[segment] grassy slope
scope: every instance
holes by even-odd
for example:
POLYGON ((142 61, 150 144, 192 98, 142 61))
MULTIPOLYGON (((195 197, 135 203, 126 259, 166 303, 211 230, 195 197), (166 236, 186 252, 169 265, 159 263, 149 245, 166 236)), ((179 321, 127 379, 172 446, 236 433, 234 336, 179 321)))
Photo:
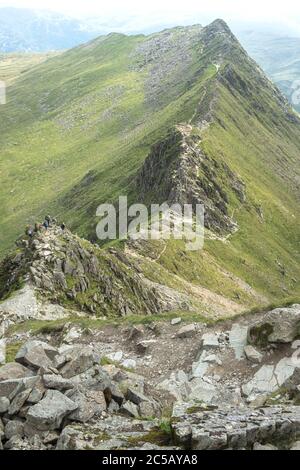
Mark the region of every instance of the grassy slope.
POLYGON ((4 81, 8 84, 10 84, 26 72, 36 65, 40 64, 49 58, 59 54, 60 53, 54 52, 47 53, 16 53, 0 54, 0 79, 4 81))
MULTIPOLYGON (((170 87, 168 76, 160 78, 164 92, 160 95, 159 104, 146 100, 147 90, 145 84, 151 72, 150 67, 137 68, 138 56, 134 50, 147 42, 144 36, 130 37, 114 34, 49 60, 32 71, 24 74, 9 90, 9 105, 1 108, 0 135, 1 152, 0 171, 1 178, 0 201, 2 209, 0 247, 4 252, 27 223, 49 211, 61 216, 82 235, 94 234, 96 208, 99 203, 115 199, 121 193, 133 194, 131 180, 147 155, 152 144, 165 136, 168 129, 178 122, 186 122, 191 119, 208 85, 218 75, 214 61, 224 46, 224 36, 209 39, 210 45, 202 50, 201 38, 191 43, 190 53, 192 58, 187 74, 170 87)), ((153 279, 173 285, 175 281, 168 273, 178 274, 192 284, 204 286, 244 305, 251 306, 258 300, 244 290, 234 276, 246 281, 265 297, 265 302, 300 295, 299 277, 299 194, 295 193, 293 176, 299 169, 300 131, 299 125, 288 122, 269 89, 264 90, 259 83, 252 92, 259 96, 231 92, 227 85, 218 83, 218 103, 215 110, 215 121, 205 133, 202 145, 203 150, 218 161, 225 161, 246 182, 247 204, 241 208, 232 199, 229 209, 234 210, 240 229, 227 243, 209 239, 202 253, 185 253, 180 243, 171 241, 158 263, 164 268, 161 272, 154 264, 145 263, 145 268, 153 279), (259 214, 258 207, 263 210, 263 219, 259 214), (263 109, 255 109, 260 103, 263 109)), ((220 73, 225 69, 227 61, 233 61, 239 73, 251 74, 252 67, 238 47, 235 55, 224 61, 220 73)), ((183 30, 173 30, 174 47, 180 43, 183 30)))

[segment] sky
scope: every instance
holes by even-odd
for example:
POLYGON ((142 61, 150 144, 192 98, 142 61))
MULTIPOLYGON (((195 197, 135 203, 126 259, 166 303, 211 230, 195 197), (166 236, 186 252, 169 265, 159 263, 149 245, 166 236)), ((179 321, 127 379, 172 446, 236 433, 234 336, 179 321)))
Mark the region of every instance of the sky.
POLYGON ((255 23, 281 26, 283 30, 300 33, 300 2, 293 0, 276 1, 266 0, 150 0, 34 0, 0 0, 0 7, 4 6, 51 10, 81 19, 86 17, 98 19, 104 23, 120 24, 120 29, 126 30, 141 29, 158 25, 173 25, 199 23, 204 25, 216 18, 222 18, 231 25, 239 23, 255 23))

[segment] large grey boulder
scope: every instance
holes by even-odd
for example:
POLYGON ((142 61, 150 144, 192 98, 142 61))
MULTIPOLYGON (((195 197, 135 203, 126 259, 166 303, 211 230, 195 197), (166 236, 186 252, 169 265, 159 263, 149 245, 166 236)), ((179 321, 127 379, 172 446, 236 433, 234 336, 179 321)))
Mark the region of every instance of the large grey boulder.
POLYGON ((241 324, 234 324, 229 334, 229 341, 230 345, 234 350, 236 359, 242 359, 244 356, 244 347, 246 346, 247 342, 248 327, 240 325, 241 324))
POLYGON ((278 308, 271 311, 264 315, 263 319, 258 321, 251 326, 248 331, 248 341, 253 344, 264 346, 268 343, 287 343, 291 342, 299 336, 300 332, 300 305, 296 304, 287 308, 278 308))
POLYGON ((246 357, 250 362, 257 363, 261 363, 263 356, 259 351, 252 346, 250 345, 246 345, 248 346, 245 346, 244 350, 246 357))
POLYGON ((26 343, 21 347, 16 356, 15 361, 26 366, 32 367, 34 369, 44 368, 46 369, 53 366, 53 361, 56 355, 58 355, 58 350, 44 342, 35 340, 31 340, 26 343))
POLYGON ((270 394, 274 392, 280 388, 293 374, 295 370, 296 366, 292 358, 283 358, 275 365, 264 365, 256 372, 251 380, 242 386, 242 390, 245 396, 250 396, 254 399, 256 395, 265 393, 270 394))
POLYGON ((44 398, 37 404, 29 408, 27 415, 26 425, 37 430, 42 431, 60 429, 63 419, 78 408, 78 405, 60 392, 56 390, 48 390, 44 398))
POLYGON ((16 415, 18 414, 20 410, 23 406, 28 398, 31 392, 31 388, 28 389, 16 395, 14 399, 12 401, 10 405, 8 410, 8 414, 11 416, 16 415))
POLYGON ((219 349, 220 344, 218 340, 218 335, 214 333, 206 333, 202 335, 201 342, 201 350, 219 349))
POLYGON ((43 375, 43 382, 46 388, 62 391, 68 390, 74 388, 74 384, 71 380, 61 377, 63 376, 52 374, 47 374, 43 375))
POLYGON ((59 370, 60 374, 65 378, 71 378, 79 375, 92 368, 95 363, 95 358, 94 353, 92 348, 88 346, 83 347, 77 347, 71 350, 66 352, 65 356, 65 362, 63 366, 59 370))
POLYGON ((73 412, 69 415, 69 419, 80 422, 84 423, 90 421, 93 417, 100 416, 107 408, 105 397, 103 391, 97 390, 84 390, 83 387, 79 387, 75 390, 71 390, 67 392, 67 396, 76 404, 78 408, 73 412))
POLYGON ((190 338, 196 335, 197 331, 197 329, 195 325, 193 324, 189 324, 191 325, 186 325, 179 329, 179 330, 176 335, 177 337, 182 339, 185 338, 190 338))
POLYGON ((21 437, 21 439, 24 435, 24 423, 20 422, 22 421, 14 420, 10 420, 12 421, 8 421, 5 427, 5 438, 8 440, 15 436, 21 437))
POLYGON ((22 365, 15 362, 13 363, 8 363, 0 367, 0 382, 6 380, 17 379, 34 375, 34 373, 33 372, 22 365))
POLYGON ((25 377, 27 378, 19 379, 7 380, 0 382, 0 397, 5 397, 9 399, 9 400, 13 400, 16 395, 28 389, 32 389, 34 385, 38 379, 38 377, 25 377))

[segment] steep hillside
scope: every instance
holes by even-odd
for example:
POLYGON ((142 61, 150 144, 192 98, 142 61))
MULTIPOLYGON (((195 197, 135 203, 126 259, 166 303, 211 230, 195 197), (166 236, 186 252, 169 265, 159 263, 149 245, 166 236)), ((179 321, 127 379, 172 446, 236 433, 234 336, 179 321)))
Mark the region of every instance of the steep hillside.
POLYGON ((15 80, 22 74, 28 71, 32 67, 41 63, 51 57, 58 55, 58 52, 49 52, 47 53, 10 53, 0 54, 0 79, 8 84, 15 80))
POLYGON ((247 55, 223 21, 219 20, 206 27, 176 28, 146 37, 112 34, 53 58, 26 73, 8 89, 9 104, 0 108, 1 179, 0 200, 2 209, 1 232, 1 250, 5 252, 26 223, 32 223, 49 212, 58 216, 80 235, 95 240, 96 208, 101 202, 116 201, 120 194, 127 194, 133 202, 193 201, 206 203, 206 248, 199 252, 186 252, 184 242, 174 240, 126 246, 125 250, 138 260, 139 268, 150 281, 200 298, 204 310, 223 301, 224 311, 236 311, 300 295, 299 230, 300 122, 278 90, 247 55))

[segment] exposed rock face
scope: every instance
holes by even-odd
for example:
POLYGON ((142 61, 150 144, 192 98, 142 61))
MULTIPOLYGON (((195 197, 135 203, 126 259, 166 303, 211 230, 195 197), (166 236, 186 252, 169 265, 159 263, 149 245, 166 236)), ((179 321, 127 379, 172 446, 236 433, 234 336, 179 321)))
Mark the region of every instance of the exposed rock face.
POLYGON ((124 316, 142 312, 152 314, 175 309, 190 309, 188 297, 171 288, 151 281, 141 274, 137 265, 122 251, 111 250, 104 252, 96 246, 73 235, 67 230, 63 231, 55 225, 46 231, 38 233, 31 239, 18 242, 22 251, 13 259, 3 261, 7 267, 6 278, 6 284, 2 286, 2 295, 8 295, 21 284, 25 282, 24 287, 15 294, 0 304, 0 336, 11 323, 31 319, 58 319, 73 315, 115 315, 124 316))
POLYGON ((181 208, 185 204, 193 204, 194 211, 197 204, 203 204, 205 208, 205 226, 215 232, 220 233, 230 233, 236 230, 236 224, 230 217, 228 211, 229 194, 224 191, 224 178, 227 186, 231 188, 231 192, 242 204, 245 200, 245 186, 226 164, 220 169, 218 163, 206 156, 201 147, 200 128, 189 125, 177 127, 165 140, 156 144, 152 149, 137 177, 137 186, 142 200, 149 204, 153 203, 151 197, 155 194, 155 202, 173 204, 180 204, 181 208))
POLYGON ((264 345, 268 343, 287 343, 291 342, 299 336, 300 332, 300 305, 296 304, 289 308, 279 308, 267 313, 262 320, 259 321, 249 329, 248 337, 250 342, 260 345, 264 345))
POLYGON ((245 410, 232 409, 226 412, 217 410, 213 411, 206 410, 200 406, 193 412, 187 413, 188 407, 179 404, 174 410, 174 423, 172 427, 175 437, 176 444, 197 450, 238 449, 252 449, 255 443, 268 442, 279 440, 285 441, 296 440, 300 432, 300 407, 277 407, 263 408, 259 410, 243 409, 245 410))
POLYGON ((26 425, 40 431, 45 431, 59 429, 62 423, 62 420, 69 414, 77 409, 78 407, 76 403, 69 399, 60 392, 56 390, 50 390, 46 392, 45 397, 37 404, 30 408, 27 414, 26 425))

